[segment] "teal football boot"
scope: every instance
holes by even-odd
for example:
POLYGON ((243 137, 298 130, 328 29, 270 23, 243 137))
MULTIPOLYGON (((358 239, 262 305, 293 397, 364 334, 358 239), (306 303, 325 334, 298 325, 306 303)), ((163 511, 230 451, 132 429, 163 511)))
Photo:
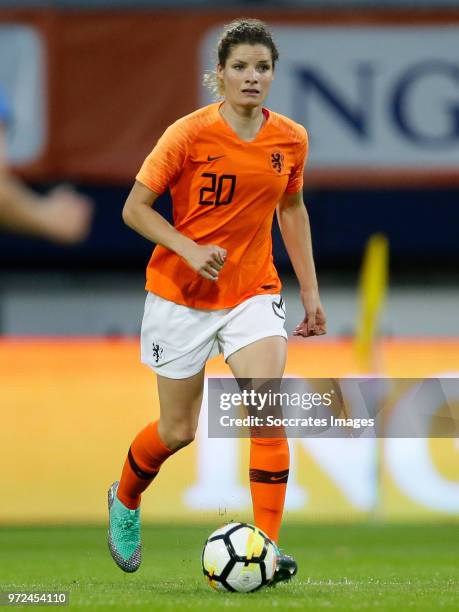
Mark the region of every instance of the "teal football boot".
POLYGON ((117 497, 118 480, 110 488, 108 492, 109 527, 108 532, 108 544, 110 552, 115 562, 123 571, 131 573, 136 571, 139 567, 141 562, 140 517, 140 509, 132 510, 126 507, 117 497))

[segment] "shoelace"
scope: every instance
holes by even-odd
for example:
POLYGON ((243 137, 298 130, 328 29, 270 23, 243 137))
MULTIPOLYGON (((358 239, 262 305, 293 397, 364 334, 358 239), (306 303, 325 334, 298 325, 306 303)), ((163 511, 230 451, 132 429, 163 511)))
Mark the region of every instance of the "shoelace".
POLYGON ((131 529, 135 526, 135 521, 130 518, 120 518, 118 521, 118 525, 121 530, 123 535, 125 539, 129 540, 131 537, 135 536, 135 532, 131 529))
POLYGON ((123 519, 120 521, 120 525, 123 530, 129 530, 133 525, 134 524, 132 520, 130 519, 123 519))

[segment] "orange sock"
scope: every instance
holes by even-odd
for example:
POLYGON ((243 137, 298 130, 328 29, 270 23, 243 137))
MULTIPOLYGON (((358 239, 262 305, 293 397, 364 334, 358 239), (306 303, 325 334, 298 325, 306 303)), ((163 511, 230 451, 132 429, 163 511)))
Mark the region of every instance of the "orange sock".
POLYGON ((166 447, 159 436, 158 431, 158 421, 148 425, 142 430, 138 434, 131 445, 125 462, 123 468, 117 495, 120 501, 126 506, 131 509, 135 509, 140 505, 141 493, 148 487, 159 471, 161 464, 171 455, 175 452, 166 447))
POLYGON ((289 450, 287 438, 252 438, 250 453, 250 484, 255 525, 263 531, 277 543, 282 517, 289 470, 289 450))

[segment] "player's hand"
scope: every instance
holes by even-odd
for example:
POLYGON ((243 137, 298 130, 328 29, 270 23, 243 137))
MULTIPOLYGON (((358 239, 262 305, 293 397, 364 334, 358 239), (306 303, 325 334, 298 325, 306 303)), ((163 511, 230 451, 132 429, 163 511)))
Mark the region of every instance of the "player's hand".
POLYGON ((93 214, 93 208, 92 203, 88 198, 77 193, 69 187, 65 186, 60 186, 49 192, 42 200, 40 204, 40 218, 42 231, 43 235, 54 242, 66 244, 74 244, 83 241, 89 233, 93 214))
POLYGON ((305 316, 302 322, 298 324, 293 333, 294 336, 301 336, 306 337, 322 335, 326 334, 326 316, 320 301, 319 294, 317 289, 310 289, 308 290, 301 291, 301 298, 305 311, 305 316))
POLYGON ((218 280, 219 274, 226 260, 227 252, 224 248, 214 245, 200 245, 193 243, 184 255, 185 259, 190 266, 203 277, 209 280, 216 281, 218 280))

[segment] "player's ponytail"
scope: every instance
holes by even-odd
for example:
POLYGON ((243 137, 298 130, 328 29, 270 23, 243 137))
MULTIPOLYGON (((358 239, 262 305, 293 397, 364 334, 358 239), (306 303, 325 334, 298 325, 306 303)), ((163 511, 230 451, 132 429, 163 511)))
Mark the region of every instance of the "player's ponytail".
MULTIPOLYGON (((263 22, 257 19, 240 18, 233 21, 229 24, 225 26, 219 40, 217 48, 217 59, 220 66, 224 67, 233 47, 242 44, 261 44, 265 46, 270 50, 272 59, 273 69, 279 58, 279 54, 271 33, 267 25, 263 22)), ((203 78, 203 83, 211 92, 216 99, 223 97, 224 93, 223 84, 215 71, 205 71, 203 78)))

